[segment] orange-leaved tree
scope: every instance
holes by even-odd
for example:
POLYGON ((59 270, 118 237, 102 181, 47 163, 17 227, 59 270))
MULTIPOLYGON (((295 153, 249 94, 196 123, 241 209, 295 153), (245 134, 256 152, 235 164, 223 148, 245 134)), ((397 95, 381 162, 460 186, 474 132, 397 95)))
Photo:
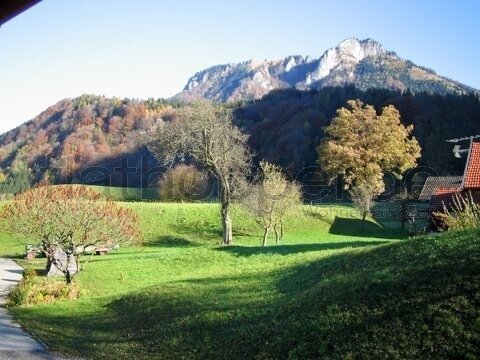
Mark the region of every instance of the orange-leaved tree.
POLYGON ((124 208, 111 200, 103 198, 99 192, 84 186, 40 186, 18 195, 2 209, 0 218, 5 229, 41 246, 49 261, 63 273, 67 283, 71 282, 74 275, 68 265, 73 259, 80 270, 80 255, 89 247, 112 247, 121 243, 141 241, 141 235, 137 215, 130 209, 124 208), (55 258, 55 250, 62 250, 67 255, 67 261, 63 262, 55 258))
POLYGON ((401 178, 403 173, 415 166, 420 156, 420 147, 416 139, 411 136, 413 126, 405 126, 401 123, 399 111, 392 105, 384 107, 379 115, 373 106, 364 104, 359 100, 350 100, 347 107, 339 108, 331 124, 325 128, 325 137, 318 149, 320 165, 333 177, 339 175, 343 177, 346 189, 350 190, 354 202, 360 208, 364 221, 373 203, 373 199, 383 192, 385 188, 383 178, 386 171, 391 172, 396 178, 401 178))

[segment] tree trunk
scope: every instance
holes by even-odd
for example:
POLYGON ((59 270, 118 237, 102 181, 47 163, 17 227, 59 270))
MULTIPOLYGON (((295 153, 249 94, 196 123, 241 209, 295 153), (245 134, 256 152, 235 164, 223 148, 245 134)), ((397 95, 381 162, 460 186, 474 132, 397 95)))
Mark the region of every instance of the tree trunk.
POLYGON ((53 264, 53 260, 51 255, 47 253, 45 253, 47 258, 46 269, 47 273, 50 270, 51 266, 55 266, 53 264))
POLYGON ((80 258, 78 254, 77 254, 75 250, 75 255, 74 255, 77 271, 78 273, 81 269, 80 264, 80 258))
MULTIPOLYGON (((69 284, 71 284, 73 277, 74 274, 72 274, 69 268, 72 256, 71 254, 67 253, 66 266, 64 273, 66 279, 66 283, 69 284)), ((75 261, 77 260, 75 256, 75 261)), ((78 268, 77 266, 77 270, 78 272, 78 268)))
POLYGON ((367 212, 363 212, 362 217, 362 232, 366 231, 365 230, 366 220, 367 212))
POLYGON ((277 228, 277 225, 274 226, 275 239, 276 245, 279 245, 280 235, 280 234, 277 228))
POLYGON ((47 272, 49 271, 52 265, 55 266, 54 263, 54 249, 50 246, 42 245, 42 249, 45 256, 46 256, 47 260, 46 268, 47 272))
POLYGON ((64 273, 66 280, 66 282, 67 284, 71 284, 73 276, 72 278, 72 276, 69 270, 67 269, 64 273))
POLYGON ((282 219, 280 222, 280 240, 283 240, 284 236, 284 232, 283 221, 282 219))
POLYGON ((232 245, 233 243, 232 226, 232 222, 230 214, 230 207, 228 202, 223 202, 222 200, 221 207, 222 231, 223 246, 224 245, 232 245))
POLYGON ((222 233, 223 245, 233 245, 232 222, 230 212, 230 196, 229 192, 228 183, 224 179, 220 179, 220 199, 221 211, 222 229, 222 233))
POLYGON ((270 227, 269 229, 268 227, 264 229, 264 233, 262 242, 262 246, 266 246, 269 232, 270 231, 270 227))

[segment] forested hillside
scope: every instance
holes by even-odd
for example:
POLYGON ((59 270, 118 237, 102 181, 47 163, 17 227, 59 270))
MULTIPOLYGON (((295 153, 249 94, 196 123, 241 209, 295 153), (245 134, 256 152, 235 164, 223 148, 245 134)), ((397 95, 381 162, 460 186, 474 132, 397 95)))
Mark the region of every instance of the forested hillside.
POLYGON ((432 167, 432 170, 442 174, 459 174, 463 169, 465 159, 455 159, 452 154, 452 145, 444 141, 448 139, 475 134, 480 131, 480 103, 477 95, 435 95, 424 93, 414 95, 409 92, 402 93, 394 91, 375 89, 361 91, 353 86, 326 88, 316 91, 282 90, 274 91, 258 101, 241 105, 236 111, 238 124, 251 134, 250 142, 260 158, 282 165, 293 177, 306 167, 316 165, 317 155, 316 149, 323 136, 322 128, 329 124, 337 109, 345 105, 349 99, 360 99, 365 103, 374 105, 377 109, 392 104, 400 111, 402 120, 405 125, 413 124, 414 128, 413 134, 418 140, 422 148, 421 165, 432 167))
POLYGON ((19 177, 28 177, 31 182, 46 181, 53 183, 74 181, 110 183, 121 185, 124 179, 123 172, 130 171, 129 180, 137 186, 146 181, 140 178, 149 174, 140 174, 132 169, 153 168, 155 162, 146 149, 147 136, 162 119, 167 120, 172 116, 174 104, 163 100, 138 100, 111 98, 90 95, 84 95, 74 99, 65 99, 47 109, 32 120, 0 136, 0 167, 4 173, 10 174, 4 179, 3 186, 9 187, 19 177))
MULTIPOLYGON (((66 182, 80 182, 107 185, 139 187, 157 183, 161 170, 147 149, 149 134, 160 121, 170 121, 175 115, 175 109, 182 104, 165 100, 139 100, 107 98, 101 96, 86 95, 73 99, 66 99, 49 108, 29 122, 0 136, 0 191, 5 192, 16 192, 33 183, 43 180, 53 183, 66 182)), ((450 138, 478 134, 480 127, 480 103, 477 95, 435 95, 424 93, 416 94, 376 89, 361 91, 353 86, 326 88, 311 91, 287 90, 273 91, 260 100, 225 105, 233 108, 237 124, 250 134, 250 144, 259 159, 265 159, 280 165, 286 169, 291 177, 304 177, 300 170, 316 165, 317 155, 316 149, 323 136, 323 127, 329 124, 337 109, 345 104, 350 99, 359 99, 378 108, 391 104, 399 109, 404 124, 414 124, 414 133, 422 148, 421 165, 428 166, 440 174, 461 174, 465 160, 453 158, 451 145, 444 141, 450 138)))

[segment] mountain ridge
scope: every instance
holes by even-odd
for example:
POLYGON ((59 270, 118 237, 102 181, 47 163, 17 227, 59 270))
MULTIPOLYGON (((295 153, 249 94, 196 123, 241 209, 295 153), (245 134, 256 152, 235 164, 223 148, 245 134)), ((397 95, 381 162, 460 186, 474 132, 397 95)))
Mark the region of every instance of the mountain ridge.
POLYGON ((373 88, 382 88, 392 90, 445 94, 449 93, 464 94, 478 91, 471 87, 439 75, 435 71, 401 58, 393 51, 388 50, 380 43, 370 38, 362 40, 350 38, 343 41, 338 45, 327 50, 317 60, 308 56, 290 55, 282 59, 261 61, 253 60, 212 66, 198 72, 189 79, 182 92, 173 97, 185 101, 201 98, 222 102, 258 99, 276 89, 295 88, 299 90, 314 90, 329 86, 343 86, 352 84, 362 90, 373 88))
POLYGON ((380 109, 387 103, 399 108, 404 125, 414 125, 414 134, 423 146, 422 165, 432 166, 445 174, 455 174, 460 166, 451 159, 451 149, 441 145, 445 139, 476 133, 480 119, 480 98, 477 90, 439 76, 433 71, 403 59, 374 40, 347 39, 338 46, 327 50, 319 60, 297 55, 276 60, 248 61, 237 64, 217 65, 196 74, 187 84, 183 94, 185 99, 124 99, 85 94, 73 99, 65 99, 51 106, 28 122, 0 135, 0 188, 2 178, 15 185, 13 174, 22 174, 34 183, 41 181, 56 183, 81 181, 87 183, 102 182, 122 187, 126 179, 118 169, 133 167, 144 170, 130 176, 130 186, 150 186, 158 177, 159 165, 147 149, 149 135, 160 122, 174 119, 177 107, 187 105, 182 101, 203 98, 218 101, 241 101, 229 105, 234 112, 237 125, 250 136, 250 145, 258 156, 285 168, 292 177, 301 170, 316 165, 316 149, 323 135, 323 129, 335 115, 337 109, 351 99, 359 99, 380 109), (250 102, 245 99, 262 99, 250 102))

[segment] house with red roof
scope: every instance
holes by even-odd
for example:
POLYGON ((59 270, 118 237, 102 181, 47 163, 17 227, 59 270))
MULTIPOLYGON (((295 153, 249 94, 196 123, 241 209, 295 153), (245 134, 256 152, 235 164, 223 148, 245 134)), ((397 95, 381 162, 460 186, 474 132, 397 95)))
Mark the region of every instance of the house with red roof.
POLYGON ((472 138, 468 151, 468 155, 463 176, 459 177, 454 176, 448 177, 431 177, 427 178, 419 198, 419 200, 429 200, 429 208, 432 215, 432 221, 437 225, 433 213, 442 211, 446 208, 451 208, 454 204, 456 196, 472 196, 473 200, 480 203, 480 142, 475 142, 472 138))

